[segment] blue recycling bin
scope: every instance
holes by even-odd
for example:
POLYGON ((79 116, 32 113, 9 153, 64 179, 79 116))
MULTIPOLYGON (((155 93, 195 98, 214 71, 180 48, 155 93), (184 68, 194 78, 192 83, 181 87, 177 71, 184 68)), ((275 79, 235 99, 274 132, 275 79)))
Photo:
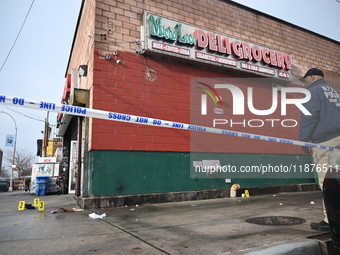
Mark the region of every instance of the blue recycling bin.
POLYGON ((36 177, 36 183, 35 181, 36 191, 35 189, 36 196, 44 196, 46 194, 48 178, 50 178, 47 176, 38 176, 40 177, 36 177))

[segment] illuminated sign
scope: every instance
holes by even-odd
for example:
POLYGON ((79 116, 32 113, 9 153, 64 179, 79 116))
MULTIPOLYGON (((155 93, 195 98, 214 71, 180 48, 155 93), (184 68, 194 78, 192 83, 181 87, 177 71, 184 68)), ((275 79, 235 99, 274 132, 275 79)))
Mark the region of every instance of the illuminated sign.
POLYGON ((142 50, 139 52, 151 52, 169 55, 190 60, 207 63, 241 71, 255 73, 262 76, 271 77, 289 81, 291 77, 292 58, 289 54, 227 36, 209 31, 183 23, 145 12, 144 16, 142 34, 142 50))

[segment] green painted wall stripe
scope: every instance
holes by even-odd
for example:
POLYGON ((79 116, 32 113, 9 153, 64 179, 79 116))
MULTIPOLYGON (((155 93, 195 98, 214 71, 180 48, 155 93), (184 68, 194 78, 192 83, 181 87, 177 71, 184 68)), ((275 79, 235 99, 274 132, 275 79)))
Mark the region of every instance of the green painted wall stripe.
MULTIPOLYGON (((280 162, 290 162, 298 165, 312 162, 311 156, 299 155, 255 154, 241 154, 209 153, 200 153, 174 152, 116 151, 102 151, 96 150, 89 153, 90 162, 89 187, 90 195, 97 196, 107 196, 154 193, 214 189, 230 188, 230 184, 227 185, 224 178, 206 178, 196 179, 190 178, 190 167, 192 167, 191 159, 200 160, 210 158, 219 159, 222 165, 229 163, 237 166, 248 163, 251 164, 261 164, 261 162, 268 162, 274 165, 280 162)), ((243 179, 232 179, 232 184, 237 183, 244 187, 258 187, 270 185, 281 185, 301 183, 310 183, 315 181, 312 172, 298 178, 274 179, 259 178, 243 179)))

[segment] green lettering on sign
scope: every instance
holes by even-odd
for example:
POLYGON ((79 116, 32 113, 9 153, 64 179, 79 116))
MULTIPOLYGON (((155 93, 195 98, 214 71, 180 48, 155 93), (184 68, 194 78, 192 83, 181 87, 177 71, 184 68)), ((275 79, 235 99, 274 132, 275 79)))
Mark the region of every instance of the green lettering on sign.
POLYGON ((194 35, 188 34, 182 35, 182 24, 177 24, 177 29, 178 37, 178 41, 185 44, 196 45, 196 37, 194 35))
POLYGON ((160 37, 163 38, 163 37, 166 39, 175 41, 177 37, 177 34, 175 30, 170 27, 169 27, 165 29, 165 27, 161 25, 161 22, 162 18, 160 18, 160 17, 155 20, 154 16, 151 15, 149 19, 150 34, 154 36, 160 37))
POLYGON ((150 35, 166 39, 168 40, 177 41, 180 43, 192 45, 196 45, 196 38, 194 35, 190 34, 183 34, 182 31, 182 24, 177 24, 174 28, 170 27, 170 26, 166 28, 161 24, 162 20, 162 18, 160 17, 156 18, 152 15, 150 15, 149 18, 149 25, 150 35))
POLYGON ((164 37, 164 27, 161 26, 161 18, 157 18, 157 19, 155 22, 154 16, 150 16, 149 20, 150 28, 150 34, 156 36, 160 37, 164 37))

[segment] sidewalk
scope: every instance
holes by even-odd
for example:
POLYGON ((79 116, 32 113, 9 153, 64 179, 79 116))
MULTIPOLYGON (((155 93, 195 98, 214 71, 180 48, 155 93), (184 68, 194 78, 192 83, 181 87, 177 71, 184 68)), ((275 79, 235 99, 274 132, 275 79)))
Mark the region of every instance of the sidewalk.
MULTIPOLYGON (((102 210, 75 212, 63 212, 60 207, 72 208, 77 206, 73 195, 55 195, 39 196, 40 200, 45 202, 45 212, 34 210, 17 211, 18 201, 25 201, 30 204, 36 196, 30 194, 16 191, 12 192, 0 193, 0 199, 3 205, 0 210, 0 254, 140 254, 205 254, 234 254, 323 254, 316 239, 311 239, 307 237, 323 234, 309 228, 310 222, 317 222, 322 220, 322 196, 321 191, 285 193, 256 196, 193 201, 156 204, 140 205, 102 210), (246 219, 265 216, 281 216, 296 217, 304 219, 305 223, 285 226, 281 225, 259 225, 246 222, 246 219), (92 219, 88 215, 94 212, 99 215, 106 214, 103 219, 92 219), (58 209, 56 214, 50 214, 50 211, 58 209)), ((324 240, 328 239, 329 235, 322 235, 324 240)))

